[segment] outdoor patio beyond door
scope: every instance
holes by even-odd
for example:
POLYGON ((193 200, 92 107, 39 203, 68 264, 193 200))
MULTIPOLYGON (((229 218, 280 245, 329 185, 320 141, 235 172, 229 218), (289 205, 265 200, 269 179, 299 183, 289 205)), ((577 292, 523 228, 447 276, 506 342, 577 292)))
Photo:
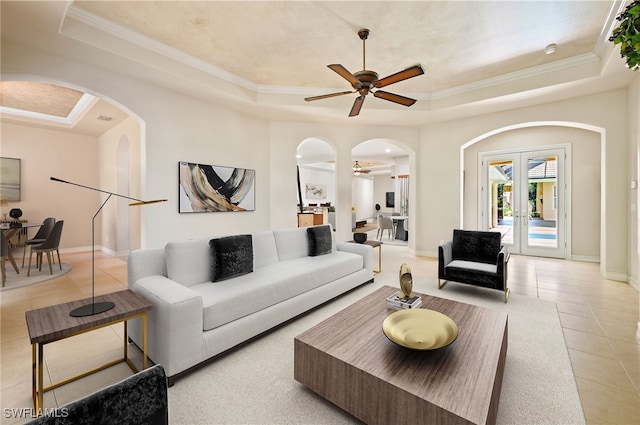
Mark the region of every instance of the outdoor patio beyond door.
POLYGON ((565 148, 556 149, 481 155, 481 167, 484 183, 481 188, 481 196, 483 200, 483 229, 502 232, 503 244, 509 247, 511 253, 517 254, 564 258, 566 254, 565 234, 567 230, 565 208, 566 197, 565 182, 565 148))

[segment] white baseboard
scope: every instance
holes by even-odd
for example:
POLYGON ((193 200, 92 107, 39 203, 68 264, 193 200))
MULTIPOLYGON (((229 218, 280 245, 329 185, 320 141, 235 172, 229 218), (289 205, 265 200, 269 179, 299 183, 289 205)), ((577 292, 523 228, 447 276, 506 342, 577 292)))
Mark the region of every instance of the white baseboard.
POLYGON ((576 255, 572 255, 571 258, 572 261, 576 261, 589 262, 598 263, 600 262, 600 258, 596 256, 586 256, 576 255))
MULTIPOLYGON (((68 248, 61 249, 59 250, 61 254, 66 253, 88 252, 90 252, 92 248, 90 247, 92 246, 88 246, 84 247, 80 247, 68 248)), ((98 250, 98 248, 95 249, 98 250)))
POLYGON ((438 251, 414 251, 414 254, 412 255, 418 256, 436 258, 438 258, 438 251))
MULTIPOLYGON (((121 252, 117 252, 108 248, 101 246, 96 246, 95 249, 96 252, 102 252, 110 256, 115 257, 120 257, 128 255, 129 251, 121 252)), ((61 254, 68 253, 91 252, 92 248, 91 246, 87 246, 83 247, 79 247, 59 249, 61 254)))
POLYGON ((629 281, 629 284, 635 289, 639 292, 640 292, 640 282, 636 279, 632 277, 631 277, 629 281))
POLYGON ((601 270, 601 273, 605 279, 613 280, 623 282, 629 282, 629 278, 627 274, 623 273, 613 272, 608 272, 605 270, 601 270))

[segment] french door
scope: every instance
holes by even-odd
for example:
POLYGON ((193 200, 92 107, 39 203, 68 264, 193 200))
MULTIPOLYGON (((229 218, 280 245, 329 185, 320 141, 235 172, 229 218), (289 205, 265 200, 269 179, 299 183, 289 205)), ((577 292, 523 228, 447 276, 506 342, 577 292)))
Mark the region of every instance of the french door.
POLYGON ((570 253, 567 245, 568 219, 567 209, 569 202, 567 176, 567 157, 569 146, 561 146, 547 149, 481 154, 479 168, 481 174, 479 187, 480 229, 501 232, 503 245, 507 246, 510 253, 536 256, 566 258, 570 253))

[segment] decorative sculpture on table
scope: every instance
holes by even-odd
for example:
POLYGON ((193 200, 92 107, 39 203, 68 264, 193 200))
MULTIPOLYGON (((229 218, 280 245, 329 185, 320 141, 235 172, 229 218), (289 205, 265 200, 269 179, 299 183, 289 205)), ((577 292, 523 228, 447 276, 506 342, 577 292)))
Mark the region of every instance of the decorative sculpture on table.
POLYGON ((405 299, 408 299, 414 297, 412 290, 413 286, 411 270, 407 264, 403 263, 400 267, 399 274, 399 282, 401 290, 402 291, 398 293, 398 297, 405 299))

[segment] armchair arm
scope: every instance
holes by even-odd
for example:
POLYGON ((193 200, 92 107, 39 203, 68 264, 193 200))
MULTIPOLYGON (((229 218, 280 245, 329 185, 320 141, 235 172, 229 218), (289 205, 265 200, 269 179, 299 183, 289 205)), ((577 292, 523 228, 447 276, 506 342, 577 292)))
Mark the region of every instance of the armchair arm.
POLYGON ((373 249, 371 246, 364 244, 343 242, 339 242, 337 245, 337 250, 342 251, 349 252, 361 255, 363 258, 363 264, 365 269, 370 270, 373 274, 373 249))
POLYGON ((497 259, 497 275, 503 277, 504 286, 506 289, 507 275, 507 268, 508 262, 510 258, 510 254, 507 252, 507 248, 504 246, 502 246, 498 254, 497 259))
POLYGON ((448 241, 438 246, 438 271, 439 279, 444 278, 445 274, 445 268, 453 259, 453 255, 452 251, 453 243, 452 241, 448 241))
MULTIPOLYGON (((203 360, 203 302, 201 296, 189 288, 182 285, 163 276, 154 275, 139 279, 133 286, 133 290, 145 298, 153 305, 148 314, 148 355, 157 364, 162 364, 165 368, 168 376, 172 376, 203 360)), ((141 322, 137 319, 131 328, 131 338, 140 345, 141 339, 141 322)))

